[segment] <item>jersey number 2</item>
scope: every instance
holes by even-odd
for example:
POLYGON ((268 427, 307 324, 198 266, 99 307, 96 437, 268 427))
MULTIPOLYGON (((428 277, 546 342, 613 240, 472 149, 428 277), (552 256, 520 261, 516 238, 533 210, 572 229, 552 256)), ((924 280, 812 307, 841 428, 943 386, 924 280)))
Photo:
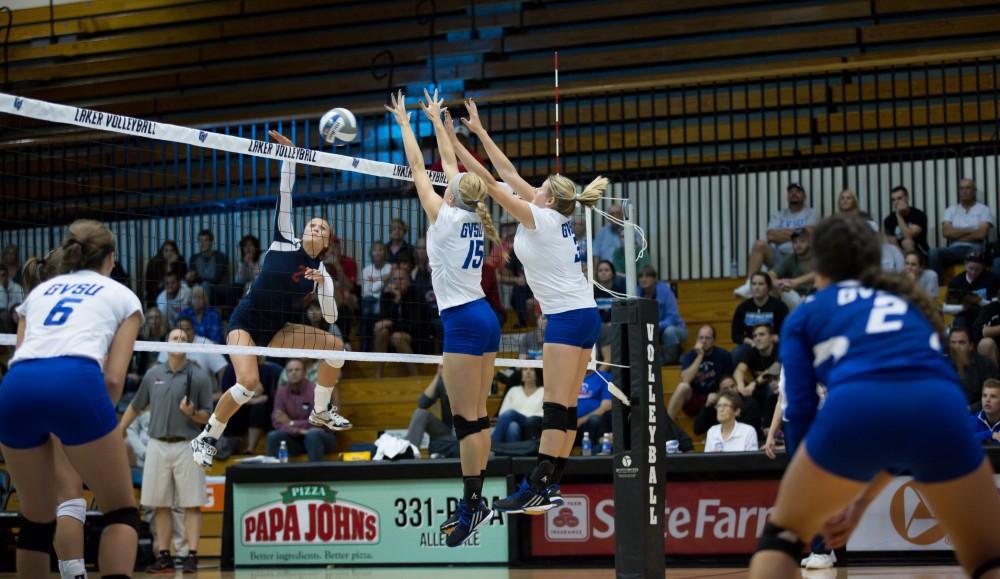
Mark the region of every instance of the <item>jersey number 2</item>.
POLYGON ((48 326, 60 326, 65 324, 70 314, 73 313, 73 308, 66 304, 72 304, 81 303, 83 300, 79 298, 63 298, 56 303, 42 324, 48 326))
POLYGON ((903 321, 898 319, 889 321, 885 318, 889 316, 902 316, 908 311, 908 303, 894 295, 877 295, 866 326, 866 333, 870 334, 874 334, 897 331, 901 329, 903 325, 903 321))
POLYGON ((464 269, 469 269, 470 267, 474 269, 481 267, 484 256, 484 240, 479 239, 469 241, 469 250, 462 267, 464 269))

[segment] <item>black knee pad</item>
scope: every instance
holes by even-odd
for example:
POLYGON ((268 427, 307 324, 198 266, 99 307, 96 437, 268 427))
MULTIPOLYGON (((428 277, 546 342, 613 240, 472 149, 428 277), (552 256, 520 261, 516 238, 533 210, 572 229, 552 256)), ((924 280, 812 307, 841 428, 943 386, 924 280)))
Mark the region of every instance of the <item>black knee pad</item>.
POLYGON ((567 429, 568 415, 568 411, 565 406, 551 402, 543 402, 543 409, 542 430, 557 430, 565 432, 567 429))
POLYGON ((487 417, 481 417, 477 420, 480 430, 480 431, 484 431, 488 432, 490 428, 490 419, 487 417))
POLYGON ((577 425, 578 419, 577 406, 573 406, 568 408, 567 409, 567 422, 566 431, 575 431, 578 429, 577 425))
POLYGON ((980 579, 988 572, 1000 568, 1000 557, 998 557, 981 564, 972 574, 972 579, 980 579))
POLYGON ((103 522, 105 527, 116 524, 123 524, 131 527, 138 532, 140 527, 140 517, 137 507, 126 507, 103 514, 103 522))
POLYGON ((25 519, 21 527, 17 539, 17 549, 48 553, 53 549, 53 541, 56 529, 56 521, 45 523, 36 523, 25 519))
POLYGON ((785 553, 797 563, 798 563, 804 547, 804 542, 793 532, 768 522, 765 527, 759 540, 757 548, 757 552, 764 551, 779 551, 785 553))
POLYGON ((457 439, 460 441, 469 436, 480 432, 481 430, 478 420, 474 421, 470 421, 459 415, 453 415, 453 425, 457 439))

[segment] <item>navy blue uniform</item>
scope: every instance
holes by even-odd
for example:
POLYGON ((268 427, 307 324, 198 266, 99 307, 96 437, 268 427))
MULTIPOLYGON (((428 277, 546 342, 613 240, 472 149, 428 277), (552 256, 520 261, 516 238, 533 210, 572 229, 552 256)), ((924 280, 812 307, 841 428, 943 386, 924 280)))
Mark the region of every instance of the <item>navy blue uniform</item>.
POLYGON ((881 470, 908 471, 920 482, 939 482, 965 476, 980 466, 985 454, 974 440, 964 397, 956 373, 942 353, 942 345, 932 326, 917 309, 898 296, 861 287, 857 282, 841 282, 807 298, 786 320, 780 340, 787 401, 786 436, 792 449, 803 441, 811 458, 824 469, 838 476, 866 482, 881 470), (816 384, 826 384, 828 394, 820 410, 816 384))

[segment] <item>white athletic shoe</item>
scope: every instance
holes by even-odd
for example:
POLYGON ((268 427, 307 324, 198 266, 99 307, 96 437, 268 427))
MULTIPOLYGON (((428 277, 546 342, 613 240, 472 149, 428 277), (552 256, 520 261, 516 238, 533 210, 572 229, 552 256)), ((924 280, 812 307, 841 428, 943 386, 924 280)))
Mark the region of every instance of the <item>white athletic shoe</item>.
POLYGON ((310 415, 308 420, 311 424, 323 427, 333 431, 342 431, 351 429, 353 425, 349 420, 337 413, 338 407, 331 407, 329 410, 320 412, 313 410, 310 415))
POLYGON ((190 446, 193 452, 192 455, 194 463, 205 469, 210 468, 213 464, 214 457, 217 451, 216 447, 217 439, 207 435, 207 429, 190 442, 190 446))
POLYGON ((829 554, 823 553, 813 553, 807 559, 804 566, 808 569, 828 569, 834 567, 836 561, 836 557, 835 553, 831 552, 829 554))
POLYGON ((827 569, 803 569, 801 572, 802 579, 837 579, 838 571, 834 568, 829 568, 827 569))
POLYGON ((808 564, 811 562, 815 555, 811 553, 806 557, 800 560, 800 567, 807 568, 808 564))
POLYGON ((752 294, 750 285, 750 281, 749 279, 732 291, 735 297, 746 299, 750 298, 752 294))

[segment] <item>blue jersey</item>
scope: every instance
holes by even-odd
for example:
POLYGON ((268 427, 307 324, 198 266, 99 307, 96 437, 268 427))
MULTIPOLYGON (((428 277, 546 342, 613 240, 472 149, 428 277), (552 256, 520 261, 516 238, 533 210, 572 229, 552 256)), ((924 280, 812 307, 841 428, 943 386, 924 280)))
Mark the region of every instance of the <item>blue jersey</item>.
POLYGON ((806 299, 786 320, 781 333, 781 352, 787 408, 784 414, 791 428, 803 433, 815 416, 819 403, 816 384, 824 384, 829 392, 846 383, 896 382, 909 380, 954 382, 958 388, 957 375, 943 354, 940 341, 933 327, 920 311, 900 297, 860 286, 857 282, 848 281, 828 287, 806 299))

